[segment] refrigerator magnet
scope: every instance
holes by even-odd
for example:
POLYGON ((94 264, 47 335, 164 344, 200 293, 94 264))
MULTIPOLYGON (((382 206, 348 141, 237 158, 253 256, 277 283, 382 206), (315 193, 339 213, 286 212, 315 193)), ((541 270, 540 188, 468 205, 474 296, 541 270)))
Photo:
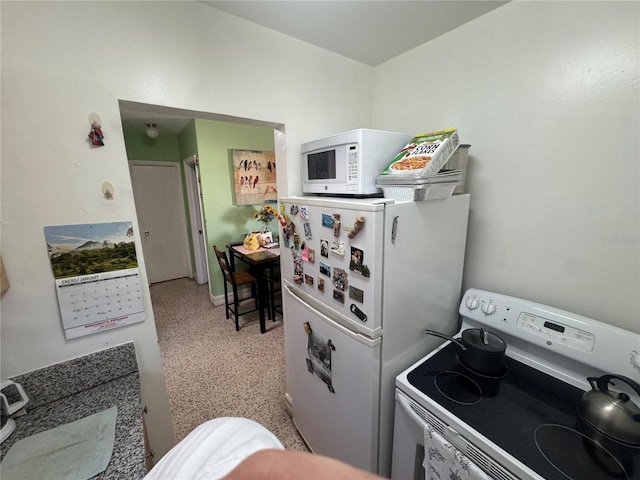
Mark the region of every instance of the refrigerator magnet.
POLYGON ((294 216, 298 215, 299 209, 297 205, 292 205, 290 208, 290 213, 293 217, 294 216))
POLYGON ((331 251, 339 255, 344 256, 345 252, 344 242, 332 242, 331 249, 331 251))
POLYGON ((340 226, 341 228, 340 214, 333 214, 333 227, 334 237, 339 237, 340 235, 340 226))
POLYGON ((348 239, 353 239, 359 232, 362 229, 363 225, 364 227, 365 217, 361 215, 356 218, 356 219, 353 227, 348 235, 348 239))
POLYGON ((304 275, 305 281, 305 282, 308 286, 313 287, 314 285, 314 277, 310 275, 306 274, 304 275))
POLYGON ((351 312, 355 314, 362 322, 366 322, 367 320, 367 315, 354 304, 351 304, 350 308, 351 312))
POLYGON ((327 240, 321 240, 320 245, 320 252, 322 257, 324 257, 328 258, 329 256, 329 244, 327 240))
POLYGON ((349 269, 353 271, 357 271, 360 272, 362 268, 363 263, 364 254, 363 250, 355 247, 351 247, 351 253, 349 269))
POLYGON ((347 288, 348 284, 348 273, 344 269, 338 268, 334 268, 333 272, 332 281, 335 288, 339 290, 344 292, 347 288))
POLYGON ((333 298, 343 304, 344 304, 344 293, 338 290, 333 289, 333 298))
POLYGON ((363 303, 364 299, 364 291, 353 286, 349 286, 349 298, 354 300, 360 303, 363 303))
POLYGON ((302 259, 300 256, 296 255, 293 258, 294 274, 294 278, 293 276, 294 283, 298 284, 298 285, 302 284, 303 278, 303 268, 302 259))
POLYGON ((331 392, 335 393, 332 384, 332 380, 331 351, 336 349, 329 338, 328 340, 312 331, 307 336, 307 354, 306 363, 308 371, 316 376, 325 383, 331 392))
POLYGON ((305 238, 307 239, 311 239, 312 237, 311 228, 309 223, 307 222, 303 224, 305 234, 305 238))
POLYGON ((333 216, 329 214, 324 214, 323 212, 322 217, 322 226, 324 227, 333 228, 333 216))
POLYGON ((330 265, 326 264, 327 263, 320 262, 320 267, 319 269, 321 274, 322 274, 329 277, 331 276, 331 269, 330 265))
POLYGON ((305 246, 301 251, 302 260, 304 261, 308 261, 308 250, 305 246))
POLYGON ((323 278, 319 277, 317 279, 317 287, 318 291, 324 294, 325 288, 325 282, 323 278))
POLYGON ((309 215, 307 207, 300 207, 300 218, 304 220, 308 220, 309 219, 309 215))
POLYGON ((368 266, 363 264, 360 269, 359 272, 361 275, 367 278, 371 277, 370 276, 370 271, 368 267, 368 266))
POLYGON ((312 264, 316 263, 315 262, 315 250, 310 248, 307 248, 308 252, 308 262, 312 264))

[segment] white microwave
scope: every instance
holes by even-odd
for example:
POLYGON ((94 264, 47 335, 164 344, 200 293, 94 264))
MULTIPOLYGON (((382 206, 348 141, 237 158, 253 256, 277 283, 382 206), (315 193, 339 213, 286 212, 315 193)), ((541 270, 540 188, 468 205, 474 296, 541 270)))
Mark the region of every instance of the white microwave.
POLYGON ((377 176, 411 139, 412 135, 401 133, 368 129, 357 129, 307 143, 301 144, 301 155, 302 187, 303 193, 337 195, 352 195, 363 196, 376 195, 382 191, 375 185, 377 176))

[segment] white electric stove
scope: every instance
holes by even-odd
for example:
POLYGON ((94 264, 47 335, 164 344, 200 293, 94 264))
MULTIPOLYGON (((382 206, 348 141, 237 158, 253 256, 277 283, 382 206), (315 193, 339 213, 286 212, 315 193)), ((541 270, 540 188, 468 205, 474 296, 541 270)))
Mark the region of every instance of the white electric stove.
MULTIPOLYGON (((628 448, 598 437, 579 420, 577 407, 584 391, 592 389, 586 378, 617 373, 640 383, 640 335, 589 318, 525 300, 471 288, 464 295, 459 310, 462 317, 461 331, 471 328, 484 328, 500 336, 507 344, 503 370, 493 375, 480 374, 460 362, 460 348, 450 340, 396 377, 396 401, 392 469, 392 479, 425 479, 425 429, 439 433, 447 449, 460 453, 479 470, 469 470, 466 463, 460 473, 479 471, 486 478, 505 480, 575 480, 640 479, 640 448, 628 448)), ((627 392, 636 404, 640 405, 638 394, 623 382, 615 380, 608 389, 627 392)), ((427 459, 441 455, 428 446, 427 459)))

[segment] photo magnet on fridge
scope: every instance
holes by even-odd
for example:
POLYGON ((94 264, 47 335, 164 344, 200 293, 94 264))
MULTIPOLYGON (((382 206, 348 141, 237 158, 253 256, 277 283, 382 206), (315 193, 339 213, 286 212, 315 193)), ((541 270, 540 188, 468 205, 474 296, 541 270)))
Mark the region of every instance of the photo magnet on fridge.
POLYGON ((349 298, 350 298, 360 303, 363 303, 364 299, 364 291, 355 287, 351 286, 349 286, 349 298))
POLYGON ((306 359, 307 370, 311 373, 315 375, 326 384, 331 392, 335 393, 332 385, 331 368, 331 352, 332 348, 331 341, 312 332, 307 337, 307 352, 308 356, 306 359))
POLYGON ((344 256, 345 252, 344 242, 332 242, 331 249, 331 251, 339 255, 344 256))
POLYGON ((320 252, 322 257, 324 257, 328 258, 329 256, 329 244, 327 240, 321 240, 320 245, 320 252))
POLYGON ((329 214, 322 214, 322 226, 325 227, 332 228, 333 226, 333 216, 329 214))
POLYGON ((351 247, 351 253, 349 269, 353 271, 357 271, 360 272, 362 268, 362 264, 364 257, 364 251, 355 247, 351 247))
POLYGON ((321 262, 320 263, 320 273, 326 276, 330 277, 331 275, 331 266, 325 263, 321 262))
POLYGON ((341 291, 346 291, 348 284, 348 273, 343 269, 335 267, 337 268, 334 268, 332 280, 335 288, 341 291))

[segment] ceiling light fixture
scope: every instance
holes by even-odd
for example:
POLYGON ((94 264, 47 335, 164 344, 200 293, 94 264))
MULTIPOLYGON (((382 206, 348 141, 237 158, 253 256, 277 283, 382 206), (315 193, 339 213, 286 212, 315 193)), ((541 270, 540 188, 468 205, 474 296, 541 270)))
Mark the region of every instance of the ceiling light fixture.
POLYGON ((158 126, 154 123, 145 123, 147 127, 145 132, 148 137, 154 139, 158 137, 159 133, 158 129, 155 127, 158 126))

